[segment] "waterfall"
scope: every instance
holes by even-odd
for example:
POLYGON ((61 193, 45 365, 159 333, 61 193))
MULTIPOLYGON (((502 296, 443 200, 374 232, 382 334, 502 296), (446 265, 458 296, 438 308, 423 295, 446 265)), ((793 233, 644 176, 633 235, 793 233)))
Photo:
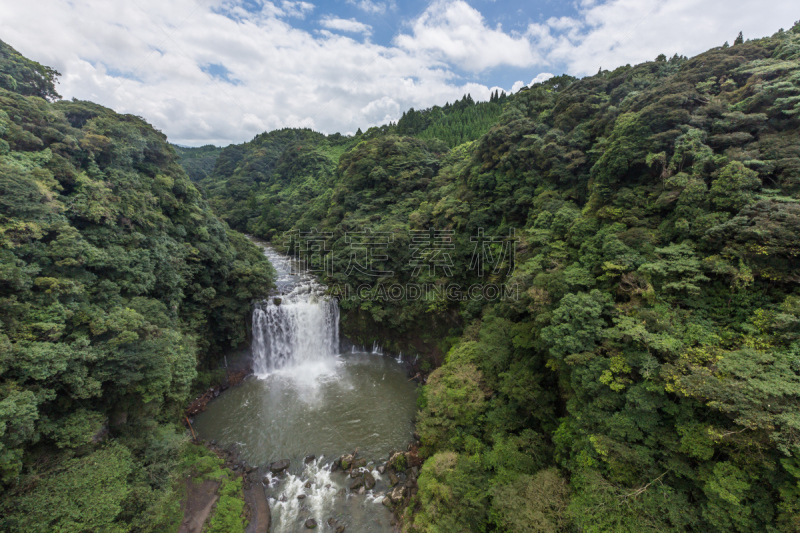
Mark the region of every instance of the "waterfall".
POLYGON ((254 373, 259 376, 265 376, 270 373, 311 363, 324 363, 333 360, 338 353, 339 345, 339 310, 336 300, 324 295, 325 288, 311 280, 297 286, 287 295, 282 295, 257 304, 253 313, 253 338, 252 349, 254 361, 254 373))

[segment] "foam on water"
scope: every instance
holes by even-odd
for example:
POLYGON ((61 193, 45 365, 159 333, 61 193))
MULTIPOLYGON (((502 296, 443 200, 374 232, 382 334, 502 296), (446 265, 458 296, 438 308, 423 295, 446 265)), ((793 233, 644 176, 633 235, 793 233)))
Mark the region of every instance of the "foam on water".
POLYGON ((253 336, 252 348, 254 364, 254 374, 261 379, 280 371, 286 377, 311 383, 319 377, 330 374, 336 366, 339 346, 339 309, 336 300, 325 295, 325 287, 310 279, 293 288, 290 293, 274 297, 257 305, 254 310, 252 322, 253 336))

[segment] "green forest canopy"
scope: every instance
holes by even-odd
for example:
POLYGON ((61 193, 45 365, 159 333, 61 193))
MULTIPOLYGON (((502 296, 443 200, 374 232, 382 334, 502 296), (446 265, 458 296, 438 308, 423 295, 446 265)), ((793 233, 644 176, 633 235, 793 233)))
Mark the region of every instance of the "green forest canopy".
POLYGON ((800 24, 768 38, 734 42, 689 59, 677 55, 576 80, 567 76, 549 80, 500 101, 476 104, 469 97, 459 112, 447 115, 442 108, 407 112, 402 120, 346 139, 297 129, 273 132, 222 150, 213 172, 201 182, 214 209, 234 227, 279 242, 285 232, 324 231, 334 267, 328 284, 371 285, 375 299, 341 300, 343 331, 358 342, 386 341, 393 350, 421 354, 420 371, 432 371, 421 395, 417 426, 427 459, 403 521, 408 531, 601 532, 792 532, 800 530, 800 275, 800 24), (385 286, 410 283, 500 283, 518 286, 520 298, 492 303, 471 298, 455 303, 439 296, 397 302, 378 297, 385 286), (409 233, 432 228, 453 232, 452 275, 413 272, 409 233), (506 263, 482 278, 469 267, 479 229, 492 236, 505 236, 514 228, 519 240, 513 274, 506 263), (376 270, 393 272, 378 279, 348 268, 350 252, 346 237, 364 229, 395 235, 376 270))
POLYGON ((173 482, 185 449, 183 431, 174 427, 200 371, 216 368, 222 352, 245 341, 247 319, 253 299, 265 297, 272 283, 273 269, 256 246, 215 217, 179 164, 164 135, 136 116, 122 115, 87 101, 59 101, 54 89, 57 72, 24 58, 0 41, 0 484, 0 530, 21 532, 162 531, 177 512, 173 482))
MULTIPOLYGON (((202 160, 199 182, 208 203, 231 227, 279 242, 286 231, 326 231, 334 268, 328 284, 371 285, 375 299, 341 301, 343 331, 357 341, 386 340, 393 349, 422 355, 417 369, 430 373, 419 400, 418 428, 426 460, 403 520, 407 531, 590 532, 793 532, 800 529, 800 275, 797 262, 800 224, 800 24, 768 38, 735 42, 690 59, 676 56, 578 79, 563 76, 484 104, 467 97, 449 107, 410 112, 401 121, 349 137, 285 128, 198 158, 184 151, 181 161, 202 160), (409 283, 494 283, 518 286, 519 299, 450 301, 436 294, 416 300, 390 301, 377 297, 383 285, 409 283), (453 232, 452 277, 435 270, 415 274, 409 232, 431 228, 453 232), (348 234, 366 229, 395 235, 379 268, 392 276, 375 278, 349 269, 348 234), (492 236, 517 235, 516 264, 505 262, 482 277, 470 266, 479 229, 492 236)), ((0 425, 5 481, 4 526, 24 531, 157 530, 167 492, 162 471, 175 459, 174 430, 168 424, 194 378, 196 363, 212 366, 219 349, 242 340, 242 316, 269 285, 270 270, 255 248, 215 219, 160 134, 141 121, 85 102, 51 102, 0 88, 3 268, 0 425), (55 486, 69 487, 77 500, 64 514, 35 514, 50 495, 55 486), (24 530, 22 517, 36 523, 24 530)))

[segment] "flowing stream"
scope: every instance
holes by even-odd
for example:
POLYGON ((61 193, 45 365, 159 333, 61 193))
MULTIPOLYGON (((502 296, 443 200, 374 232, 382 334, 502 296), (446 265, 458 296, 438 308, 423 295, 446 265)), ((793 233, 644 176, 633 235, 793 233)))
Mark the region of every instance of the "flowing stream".
POLYGON ((349 532, 392 532, 391 515, 381 502, 388 485, 375 469, 373 473, 378 484, 364 495, 349 491, 351 479, 341 472, 331 472, 332 460, 358 449, 359 457, 367 458, 373 468, 384 462, 392 451, 405 449, 412 436, 417 391, 398 360, 383 355, 377 344, 369 350, 348 347, 343 351, 339 334, 339 311, 336 301, 325 297, 325 288, 310 276, 293 274, 290 261, 265 245, 263 250, 278 272, 276 295, 254 307, 252 351, 254 375, 239 386, 228 390, 210 404, 205 412, 197 416, 194 427, 203 438, 216 440, 220 446, 237 445, 243 459, 250 464, 264 467, 277 460, 287 459, 292 462, 287 474, 280 476, 266 475, 263 484, 271 506, 274 532, 303 531, 305 519, 314 518, 320 531, 334 531, 326 523, 332 517, 349 532), (306 463, 305 458, 312 455, 317 458, 306 463))

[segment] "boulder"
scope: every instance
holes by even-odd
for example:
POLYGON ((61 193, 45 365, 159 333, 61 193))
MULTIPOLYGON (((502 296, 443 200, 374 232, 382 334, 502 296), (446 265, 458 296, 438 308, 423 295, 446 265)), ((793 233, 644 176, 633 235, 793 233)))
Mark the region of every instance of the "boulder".
POLYGON ((391 509, 393 505, 392 502, 391 498, 388 496, 387 496, 382 500, 382 504, 386 507, 390 509, 391 509))
POLYGON ((391 471, 389 473, 389 486, 392 487, 398 484, 399 483, 399 479, 395 473, 391 471))
POLYGON ((317 527, 317 521, 312 518, 310 518, 304 522, 306 523, 304 524, 307 529, 316 529, 317 527))
POLYGON ((408 460, 406 454, 403 452, 394 453, 388 462, 388 466, 392 469, 398 472, 406 471, 408 464, 408 460))
POLYGON ((345 455, 340 458, 339 464, 340 466, 343 470, 348 470, 350 467, 353 461, 353 456, 351 455, 345 455))
POLYGON ((270 467, 271 472, 277 474, 282 472, 286 470, 290 465, 290 460, 280 460, 271 464, 270 467))
POLYGON ((311 481, 309 481, 303 486, 306 488, 311 488, 312 484, 311 481))
POLYGON ((382 475, 386 472, 386 466, 384 465, 380 465, 377 469, 378 473, 382 475))
POLYGON ((335 533, 342 533, 345 531, 345 527, 344 525, 340 525, 335 529, 335 533))
POLYGON ((401 501, 405 494, 405 486, 396 486, 392 491, 390 496, 392 501, 396 503, 401 501))
POLYGON ((316 459, 316 456, 314 455, 307 455, 304 460, 304 464, 308 464, 312 462, 316 459))
POLYGON ((361 458, 357 459, 352 460, 352 465, 353 469, 366 467, 367 462, 366 458, 361 458))
POLYGON ((354 491, 364 486, 365 481, 363 477, 359 477, 352 483, 350 487, 351 491, 354 491))
POLYGON ((297 497, 298 500, 303 500, 308 496, 305 494, 299 494, 297 497))
POLYGON ((368 490, 372 490, 375 486, 376 482, 374 477, 370 472, 366 472, 363 477, 364 483, 365 488, 368 490))

